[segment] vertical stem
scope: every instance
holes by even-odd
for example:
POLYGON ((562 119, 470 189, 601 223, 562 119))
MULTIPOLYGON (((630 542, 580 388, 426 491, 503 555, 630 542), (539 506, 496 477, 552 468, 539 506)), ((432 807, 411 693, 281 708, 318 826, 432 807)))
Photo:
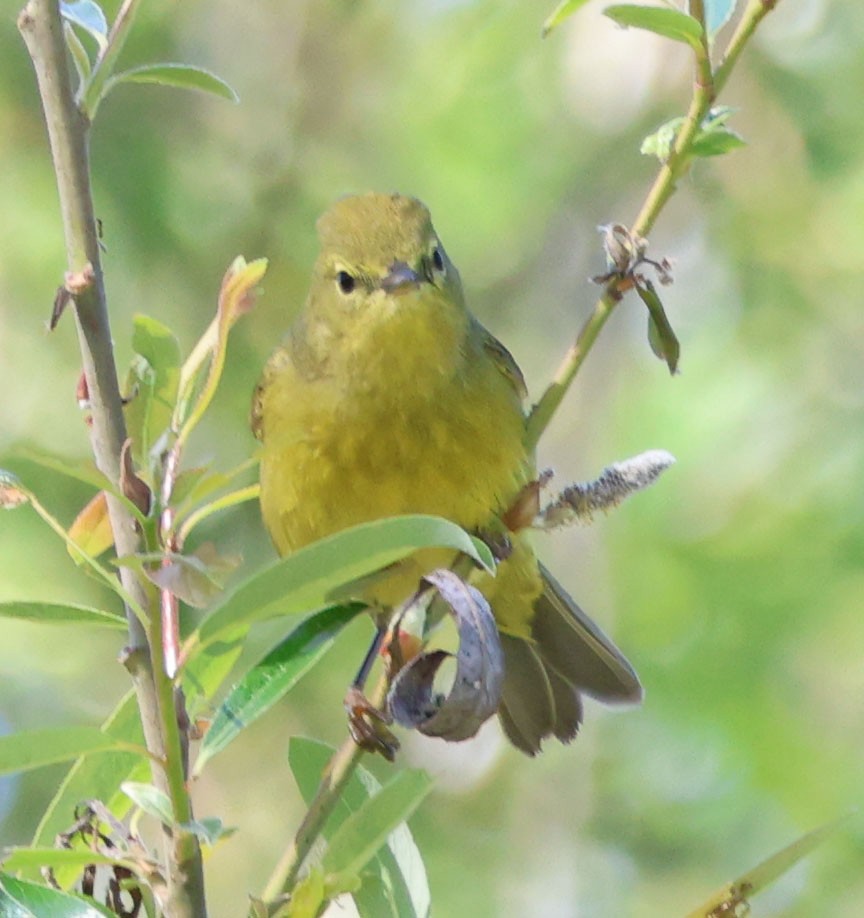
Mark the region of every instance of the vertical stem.
MULTIPOLYGON (((266 902, 272 902, 282 892, 290 892, 295 885, 305 861, 322 831, 326 822, 363 755, 365 750, 349 737, 336 752, 324 772, 317 792, 294 838, 276 865, 262 892, 262 899, 266 902)), ((388 683, 385 674, 376 686, 370 697, 371 705, 381 707, 385 701, 388 683)))
MULTIPOLYGON (((91 446, 97 466, 114 484, 120 484, 121 454, 126 434, 113 351, 90 182, 88 139, 89 121, 75 105, 58 0, 29 0, 17 22, 33 62, 44 112, 57 183, 66 245, 70 288, 74 287, 75 315, 91 411, 91 446)), ((165 768, 154 768, 153 779, 158 787, 171 795, 177 812, 177 781, 169 779, 172 766, 182 774, 182 753, 171 685, 158 654, 153 656, 144 627, 127 607, 129 634, 127 665, 135 686, 147 748, 165 768)), ((170 914, 175 918, 206 915, 200 850, 193 835, 166 831, 166 847, 169 852, 169 874, 170 914)), ((108 508, 118 556, 133 554, 139 546, 135 520, 121 503, 108 495, 108 508)), ((158 618, 159 611, 137 577, 127 569, 120 569, 124 587, 140 606, 158 618)), ((179 808, 178 821, 188 815, 188 794, 179 808)))

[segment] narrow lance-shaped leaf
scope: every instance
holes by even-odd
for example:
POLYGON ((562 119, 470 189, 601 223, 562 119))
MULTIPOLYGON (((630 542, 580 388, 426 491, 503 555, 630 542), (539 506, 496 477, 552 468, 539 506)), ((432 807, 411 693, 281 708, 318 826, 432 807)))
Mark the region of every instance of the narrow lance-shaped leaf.
POLYGON ((113 751, 130 751, 129 744, 116 740, 96 727, 77 726, 51 729, 25 731, 0 737, 0 774, 23 771, 72 759, 82 755, 113 751))
POLYGON ((254 484, 224 494, 210 502, 201 506, 184 518, 177 527, 179 544, 184 544, 188 536, 199 524, 212 515, 242 503, 258 499, 260 495, 260 485, 254 484))
POLYGON ((244 729, 260 717, 288 692, 328 649, 341 629, 366 607, 361 604, 348 604, 325 610, 307 619, 248 671, 232 689, 220 706, 204 737, 192 775, 198 775, 210 758, 225 748, 244 729))
POLYGON ((16 445, 10 452, 11 458, 32 463, 40 467, 63 475, 75 480, 92 486, 97 490, 110 490, 112 486, 110 482, 104 474, 98 470, 92 460, 73 460, 46 452, 38 447, 27 445, 16 445))
POLYGON ((0 914, 6 918, 43 918, 48 915, 52 918, 107 918, 116 918, 116 914, 91 899, 86 899, 48 887, 43 884, 18 879, 7 874, 0 873, 0 914))
POLYGON ((126 591, 119 579, 107 569, 95 558, 77 546, 57 519, 38 501, 33 492, 23 486, 15 476, 0 468, 0 508, 7 509, 25 504, 29 504, 56 535, 62 539, 70 552, 84 564, 110 589, 118 595, 134 612, 143 623, 146 618, 144 611, 131 595, 126 591))
POLYGON ((232 87, 218 76, 203 68, 179 63, 154 63, 140 66, 114 75, 106 84, 105 95, 118 84, 125 83, 154 84, 204 92, 237 103, 240 99, 232 87))
POLYGON ((0 860, 4 869, 8 871, 37 870, 44 866, 55 867, 59 866, 72 868, 78 871, 89 864, 124 864, 134 869, 134 862, 123 860, 122 856, 113 857, 89 848, 27 847, 10 847, 0 850, 0 860))
POLYGON ((181 372, 180 389, 173 427, 180 431, 179 440, 184 441, 203 415, 214 396, 224 365, 229 331, 235 322, 253 307, 259 284, 267 270, 267 260, 262 258, 248 263, 239 255, 226 272, 220 290, 216 316, 183 365, 181 372), (204 369, 210 361, 205 375, 204 369))
POLYGON ((322 861, 322 868, 327 879, 327 884, 338 889, 344 884, 350 884, 352 877, 358 874, 386 841, 391 832, 410 816, 432 789, 432 779, 424 772, 416 770, 404 770, 398 774, 375 795, 369 799, 343 821, 332 837, 322 861))
POLYGON ((698 51, 702 51, 703 28, 696 19, 680 11, 664 7, 655 7, 631 5, 609 6, 602 12, 622 27, 633 27, 649 31, 664 37, 688 44, 698 51))
MULTIPOLYGON (((91 62, 86 49, 70 24, 67 21, 64 25, 64 38, 77 73, 79 86, 91 75, 91 62)), ((66 294, 58 291, 58 295, 65 299, 66 294)), ((61 286, 60 291, 66 291, 61 286)), ((56 322, 51 325, 52 329, 56 322)))
POLYGON ((710 897, 708 901, 689 914, 686 918, 724 918, 728 915, 747 914, 743 909, 747 908, 749 899, 775 881, 834 834, 849 817, 848 815, 810 831, 765 860, 752 870, 725 886, 710 897))
MULTIPOLYGON (((48 845, 69 826, 69 815, 82 800, 93 798, 105 801, 111 812, 120 819, 129 809, 132 801, 118 789, 123 781, 145 781, 150 773, 150 762, 136 752, 121 751, 107 755, 91 755, 78 758, 67 773, 41 819, 34 838, 34 844, 48 845)), ((183 672, 183 688, 188 700, 191 714, 195 705, 206 706, 234 664, 241 650, 240 641, 231 644, 205 650, 183 672)), ((134 691, 130 691, 120 702, 101 728, 116 739, 125 743, 124 750, 143 745, 144 739, 134 691)), ((74 874, 64 867, 57 870, 57 881, 66 886, 74 880, 74 874)))
MULTIPOLYGON (((144 779, 149 773, 149 761, 134 753, 124 751, 105 755, 82 756, 78 758, 67 773, 42 817, 33 839, 34 845, 51 845, 58 834, 68 829, 71 814, 82 800, 95 798, 105 801, 114 814, 122 817, 131 804, 125 795, 118 795, 119 808, 114 797, 124 779, 144 779)), ((134 691, 129 691, 104 723, 102 729, 117 739, 133 745, 142 745, 144 740, 134 691)), ((63 886, 70 884, 75 876, 73 869, 61 867, 57 874, 58 883, 63 886)))
POLYGON ((225 472, 206 467, 193 467, 182 470, 177 477, 173 490, 173 496, 177 509, 178 518, 191 512, 196 505, 214 493, 228 487, 238 477, 257 467, 259 461, 257 456, 252 456, 233 468, 225 472))
POLYGON ((551 32, 588 2, 588 0, 562 0, 545 20, 542 27, 542 38, 548 36, 551 32))
POLYGON ((104 610, 81 605, 34 601, 10 601, 0 603, 0 617, 11 618, 45 624, 59 624, 92 625, 117 629, 123 629, 128 625, 124 616, 104 610))
MULTIPOLYGON (((386 883, 399 918, 428 918, 431 902, 430 891, 422 857, 407 825, 403 823, 393 830, 384 846, 364 873, 376 868, 379 875, 386 875, 386 883)), ((335 750, 325 744, 302 737, 292 737, 289 746, 289 764, 304 800, 309 805, 313 800, 323 773, 335 750)), ((323 831, 324 837, 329 839, 349 814, 356 811, 369 799, 380 791, 381 783, 366 769, 359 765, 352 774, 323 831)))
POLYGON ((149 316, 138 314, 133 317, 132 346, 136 356, 130 368, 126 385, 128 402, 125 412, 129 434, 133 442, 133 453, 136 464, 144 470, 150 467, 150 450, 168 428, 171 422, 179 388, 181 356, 179 343, 170 328, 149 316))
POLYGON ((442 518, 423 515, 415 515, 378 520, 348 529, 310 545, 258 572, 237 587, 219 603, 191 637, 184 654, 185 658, 216 640, 230 639, 252 623, 276 616, 308 612, 336 603, 350 594, 350 583, 375 573, 421 548, 440 547, 462 552, 489 569, 495 568, 488 548, 452 523, 442 518))

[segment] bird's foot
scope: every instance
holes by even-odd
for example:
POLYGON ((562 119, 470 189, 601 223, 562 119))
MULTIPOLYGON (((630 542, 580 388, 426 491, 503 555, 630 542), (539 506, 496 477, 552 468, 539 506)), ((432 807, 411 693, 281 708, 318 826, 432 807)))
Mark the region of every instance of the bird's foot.
POLYGON ((345 696, 344 705, 348 715, 348 726, 351 737, 358 746, 369 753, 379 753, 388 761, 393 762, 400 745, 398 740, 386 725, 392 724, 392 716, 371 704, 359 687, 351 686, 345 696))

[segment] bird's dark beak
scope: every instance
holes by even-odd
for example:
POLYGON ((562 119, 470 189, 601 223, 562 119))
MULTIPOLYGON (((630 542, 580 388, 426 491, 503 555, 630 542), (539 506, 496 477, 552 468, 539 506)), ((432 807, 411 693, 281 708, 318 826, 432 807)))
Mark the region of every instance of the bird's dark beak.
POLYGON ((400 294, 418 286, 422 280, 421 276, 404 262, 396 261, 390 267, 388 273, 380 282, 380 286, 385 292, 393 294, 400 294))

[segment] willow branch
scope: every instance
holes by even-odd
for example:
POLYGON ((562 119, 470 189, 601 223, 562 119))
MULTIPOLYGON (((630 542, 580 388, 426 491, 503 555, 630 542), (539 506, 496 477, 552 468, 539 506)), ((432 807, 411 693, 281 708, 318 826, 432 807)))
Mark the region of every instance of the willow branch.
MULTIPOLYGON (((690 166, 692 144, 703 121, 720 91, 725 85, 744 47, 765 15, 775 7, 780 0, 750 0, 716 71, 712 69, 706 33, 701 46, 696 52, 693 92, 687 113, 668 157, 662 164, 630 229, 634 237, 646 237, 653 228, 664 207, 675 191, 679 180, 690 166)), ((558 408, 603 327, 617 304, 634 284, 629 276, 614 275, 606 284, 589 317, 562 361, 551 382, 532 409, 526 425, 526 446, 533 451, 558 408)), ((704 28, 705 20, 702 0, 691 0, 691 12, 704 28)))
MULTIPOLYGON (((68 266, 66 286, 72 296, 92 420, 90 427, 91 447, 98 468, 119 488, 121 476, 121 455, 126 433, 111 337, 90 182, 88 139, 89 119, 79 110, 74 99, 58 2, 54 0, 30 0, 19 15, 18 25, 33 63, 43 107, 59 194, 68 266)), ((172 797, 178 821, 189 815, 189 803, 185 788, 178 797, 178 781, 170 775, 172 768, 182 773, 183 766, 172 685, 139 620, 127 606, 129 645, 125 658, 135 686, 147 748, 164 767, 154 769, 154 783, 172 797)), ((200 916, 205 914, 200 851, 194 837, 176 832, 169 846, 172 916, 200 916)), ((135 519, 124 505, 108 493, 108 508, 118 557, 134 554, 139 547, 135 519)), ((123 568, 121 575, 124 587, 137 604, 158 618, 151 597, 132 571, 123 568)))
MULTIPOLYGON (((275 867, 262 892, 262 899, 266 902, 271 902, 284 892, 290 892, 298 880, 301 869, 320 835, 331 813, 341 798, 343 791, 364 754, 364 749, 349 737, 335 753, 325 769, 316 795, 309 807, 292 841, 275 867)), ((383 677, 370 697, 371 706, 380 707, 384 702, 387 686, 386 677, 383 677)))

